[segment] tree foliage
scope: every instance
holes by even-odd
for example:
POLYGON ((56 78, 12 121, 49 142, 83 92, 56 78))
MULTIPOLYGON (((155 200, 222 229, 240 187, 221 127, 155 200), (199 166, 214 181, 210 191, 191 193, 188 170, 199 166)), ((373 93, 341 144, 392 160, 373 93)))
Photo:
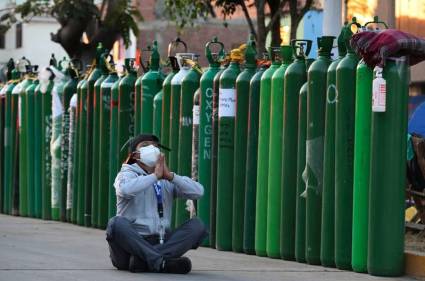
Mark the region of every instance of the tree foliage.
POLYGON ((258 47, 260 52, 264 51, 266 37, 270 32, 272 36, 272 45, 279 45, 281 41, 280 36, 280 18, 284 15, 289 15, 291 19, 291 39, 296 38, 296 30, 301 20, 307 11, 314 7, 314 0, 307 0, 303 1, 295 0, 214 0, 210 1, 206 0, 165 0, 166 6, 166 10, 171 19, 176 23, 178 27, 183 28, 188 25, 192 25, 200 18, 205 18, 209 15, 215 17, 215 9, 219 11, 223 17, 225 26, 227 26, 226 20, 230 17, 240 8, 246 19, 251 33, 255 35, 258 47), (249 8, 255 7, 256 13, 256 20, 252 19, 249 13, 249 8), (266 18, 270 19, 267 22, 266 18))
POLYGON ((115 41, 121 37, 127 47, 130 42, 130 33, 138 34, 138 30, 137 21, 142 19, 137 7, 133 5, 132 0, 103 0, 100 5, 96 5, 93 0, 26 0, 22 4, 11 6, 5 9, 0 17, 0 32, 5 32, 13 24, 19 21, 29 21, 36 16, 51 16, 57 20, 61 27, 55 34, 51 34, 52 40, 62 45, 70 57, 82 58, 86 60, 93 56, 97 43, 102 42, 105 47, 110 49, 115 41), (82 42, 82 36, 85 33, 90 43, 82 42))

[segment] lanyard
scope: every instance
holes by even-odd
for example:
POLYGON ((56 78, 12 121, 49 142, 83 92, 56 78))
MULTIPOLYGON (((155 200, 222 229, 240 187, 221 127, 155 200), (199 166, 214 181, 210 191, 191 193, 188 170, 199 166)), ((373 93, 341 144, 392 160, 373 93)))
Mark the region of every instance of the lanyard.
POLYGON ((160 218, 163 218, 163 207, 162 190, 162 186, 158 183, 154 183, 154 187, 155 193, 157 200, 157 207, 158 213, 160 218))
POLYGON ((164 242, 165 232, 163 222, 163 213, 164 215, 163 208, 162 190, 162 186, 157 182, 158 183, 154 183, 154 189, 157 200, 157 209, 160 220, 160 230, 159 232, 160 244, 163 244, 164 242))

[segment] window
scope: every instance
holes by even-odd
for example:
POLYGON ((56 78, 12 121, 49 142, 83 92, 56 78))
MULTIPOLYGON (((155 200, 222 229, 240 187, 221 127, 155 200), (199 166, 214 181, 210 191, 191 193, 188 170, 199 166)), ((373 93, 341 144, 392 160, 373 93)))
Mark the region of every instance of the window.
POLYGON ((16 48, 21 48, 22 46, 22 23, 20 23, 16 25, 16 48))

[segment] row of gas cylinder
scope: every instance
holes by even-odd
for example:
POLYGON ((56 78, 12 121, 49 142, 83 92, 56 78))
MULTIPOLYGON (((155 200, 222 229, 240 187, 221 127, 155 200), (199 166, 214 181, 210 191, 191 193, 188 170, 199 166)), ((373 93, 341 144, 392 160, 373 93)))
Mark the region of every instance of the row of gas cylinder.
MULTIPOLYGON (((3 135, 0 139, 2 213, 68 221, 81 225, 104 228, 109 218, 116 214, 116 198, 113 182, 127 154, 128 139, 140 133, 155 133, 171 151, 164 151, 171 171, 198 179, 205 189, 205 195, 197 202, 197 214, 209 228, 210 234, 204 245, 227 251, 241 252, 381 275, 395 276, 404 273, 404 195, 408 83, 408 64, 402 59, 388 60, 383 70, 374 71, 361 61, 350 45, 351 27, 359 25, 355 20, 343 27, 338 40, 338 59, 331 60, 335 37, 323 36, 317 39, 318 59, 307 59, 312 44, 311 40, 293 40, 290 46, 271 48, 263 60, 258 60, 254 41, 251 37, 246 44, 225 54, 224 45, 215 38, 206 44, 205 53, 210 65, 203 71, 196 62, 196 56, 189 52, 172 54, 180 44, 187 50, 186 44, 178 39, 169 44, 169 58, 172 70, 165 76, 161 70, 157 43, 153 42, 148 71, 138 78, 131 59, 125 59, 125 74, 118 77, 108 53, 98 46, 95 64, 81 77, 73 60, 66 66, 53 62, 36 77, 32 68, 28 65, 26 75, 13 70, 8 83, 3 86, 0 97, 0 124, 3 135), (386 84, 386 97, 383 109, 372 111, 372 87, 374 78, 382 75, 386 84)), ((184 200, 177 200, 172 226, 180 225, 189 217, 184 200)))

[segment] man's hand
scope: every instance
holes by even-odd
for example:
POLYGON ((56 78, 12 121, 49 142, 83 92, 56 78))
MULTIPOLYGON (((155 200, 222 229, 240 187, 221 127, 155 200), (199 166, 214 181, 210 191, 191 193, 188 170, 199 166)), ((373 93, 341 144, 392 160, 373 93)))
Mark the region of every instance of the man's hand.
POLYGON ((169 181, 172 181, 174 177, 174 173, 170 171, 164 159, 163 166, 163 178, 169 181))
POLYGON ((161 154, 158 159, 157 163, 156 163, 154 172, 156 176, 158 179, 162 179, 164 176, 164 156, 165 155, 161 154))

